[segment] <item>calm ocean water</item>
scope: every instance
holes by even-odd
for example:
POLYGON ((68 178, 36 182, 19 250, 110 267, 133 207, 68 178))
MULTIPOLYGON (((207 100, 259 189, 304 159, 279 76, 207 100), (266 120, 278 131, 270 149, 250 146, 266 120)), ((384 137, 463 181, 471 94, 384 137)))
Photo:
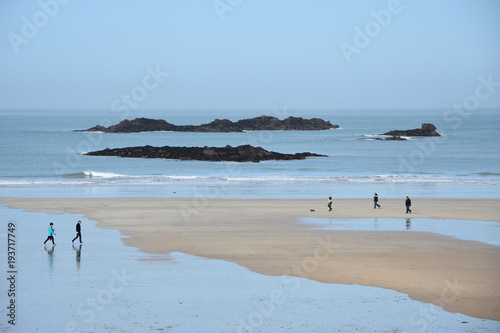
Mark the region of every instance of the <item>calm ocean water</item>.
POLYGON ((161 118, 175 124, 199 124, 209 122, 216 118, 227 118, 233 121, 265 114, 283 118, 290 115, 308 118, 319 117, 341 126, 337 130, 300 132, 294 131, 231 133, 186 133, 164 132, 129 134, 79 133, 71 130, 85 129, 103 122, 116 123, 125 118, 109 111, 76 112, 48 111, 3 111, 0 115, 0 196, 33 197, 96 197, 119 196, 272 198, 324 198, 330 194, 337 198, 368 197, 378 191, 380 198, 428 197, 500 198, 500 114, 499 110, 477 111, 466 118, 446 115, 444 111, 329 111, 238 111, 210 111, 185 111, 179 112, 135 111, 126 118, 144 117, 161 118), (211 162, 83 156, 82 152, 108 148, 146 145, 159 146, 220 146, 249 144, 278 152, 291 153, 308 151, 329 156, 296 161, 270 161, 258 163, 211 162), (390 130, 419 128, 422 122, 432 122, 443 136, 438 138, 412 138, 406 141, 377 141, 372 137, 390 130))

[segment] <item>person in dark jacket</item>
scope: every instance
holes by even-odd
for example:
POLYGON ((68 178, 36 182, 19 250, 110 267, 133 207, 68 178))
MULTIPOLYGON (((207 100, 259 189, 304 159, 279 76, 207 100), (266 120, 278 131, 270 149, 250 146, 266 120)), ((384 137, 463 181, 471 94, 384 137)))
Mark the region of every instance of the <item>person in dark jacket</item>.
POLYGON ((406 197, 405 203, 406 209, 406 213, 410 213, 412 212, 410 208, 411 206, 411 200, 407 195, 406 197))
POLYGON ((374 199, 373 197, 374 205, 374 209, 378 208, 376 207, 380 208, 381 207, 378 203, 378 194, 376 193, 374 193, 374 199))
POLYGON ((329 208, 329 212, 330 211, 332 210, 332 206, 333 200, 331 196, 329 196, 328 201, 327 207, 329 208))
POLYGON ((79 220, 76 225, 76 235, 74 239, 73 238, 72 243, 78 238, 79 238, 80 242, 80 244, 82 244, 81 231, 81 221, 79 220))

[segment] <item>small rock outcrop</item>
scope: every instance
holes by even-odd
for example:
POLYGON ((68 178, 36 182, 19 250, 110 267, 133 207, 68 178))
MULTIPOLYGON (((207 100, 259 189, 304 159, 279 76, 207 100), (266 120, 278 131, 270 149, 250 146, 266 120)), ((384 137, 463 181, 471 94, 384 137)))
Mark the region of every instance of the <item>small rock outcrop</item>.
POLYGON ((436 133, 436 128, 433 124, 427 123, 423 123, 420 129, 404 130, 395 130, 382 134, 383 135, 387 135, 396 137, 407 136, 413 137, 416 136, 441 136, 437 131, 436 133))
POLYGON ((160 147, 147 146, 120 148, 111 149, 107 148, 103 150, 86 153, 85 155, 94 156, 112 156, 136 158, 156 158, 186 160, 217 161, 258 162, 268 160, 299 160, 314 156, 326 156, 307 152, 292 154, 284 154, 266 150, 261 147, 254 147, 249 145, 245 145, 234 147, 228 145, 224 147, 172 147, 168 146, 160 147))
POLYGON ((241 120, 234 122, 227 119, 217 119, 207 124, 197 125, 174 125, 164 120, 158 119, 138 118, 131 120, 124 120, 117 124, 107 127, 99 125, 93 127, 86 130, 76 130, 80 132, 85 131, 96 131, 108 133, 130 133, 160 131, 197 132, 238 132, 264 130, 282 130, 286 131, 290 130, 299 131, 323 130, 339 128, 339 126, 318 118, 306 119, 299 117, 289 117, 283 120, 269 116, 261 116, 254 118, 241 120))

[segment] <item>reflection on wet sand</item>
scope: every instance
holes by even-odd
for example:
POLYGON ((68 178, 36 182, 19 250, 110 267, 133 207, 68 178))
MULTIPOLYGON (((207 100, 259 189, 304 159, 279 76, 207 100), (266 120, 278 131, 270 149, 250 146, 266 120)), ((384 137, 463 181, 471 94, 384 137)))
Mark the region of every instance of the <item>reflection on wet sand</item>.
POLYGON ((77 248, 74 244, 72 247, 74 251, 75 249, 76 255, 76 266, 78 270, 80 269, 81 253, 82 245, 80 244, 77 248))
POLYGON ((56 246, 53 245, 49 246, 44 246, 44 248, 48 255, 48 257, 47 257, 50 270, 52 271, 53 269, 54 251, 55 247, 56 246))
POLYGON ((411 230, 411 218, 407 218, 406 221, 406 230, 411 230))

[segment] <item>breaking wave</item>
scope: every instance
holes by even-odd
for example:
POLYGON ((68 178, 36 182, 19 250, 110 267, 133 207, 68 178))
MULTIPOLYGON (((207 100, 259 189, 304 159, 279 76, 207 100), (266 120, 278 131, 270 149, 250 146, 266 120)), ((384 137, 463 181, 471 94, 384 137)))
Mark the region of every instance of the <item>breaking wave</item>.
POLYGON ((0 178, 0 186, 28 186, 74 185, 139 184, 188 184, 216 184, 220 182, 228 183, 279 184, 367 184, 391 184, 442 183, 483 184, 500 185, 500 174, 492 173, 480 173, 454 176, 448 175, 422 174, 414 175, 402 174, 358 175, 324 176, 319 175, 311 176, 285 175, 264 175, 226 174, 198 175, 127 175, 109 172, 91 171, 81 171, 83 172, 52 176, 0 178))

